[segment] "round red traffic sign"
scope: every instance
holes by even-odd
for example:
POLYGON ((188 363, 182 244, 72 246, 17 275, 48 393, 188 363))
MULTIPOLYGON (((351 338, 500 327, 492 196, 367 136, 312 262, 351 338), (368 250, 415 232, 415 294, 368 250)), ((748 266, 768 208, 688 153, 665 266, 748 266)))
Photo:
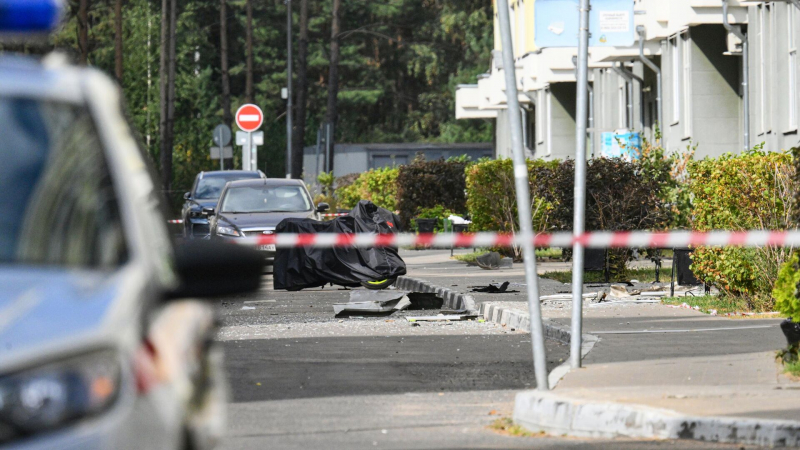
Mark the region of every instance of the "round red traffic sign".
POLYGON ((251 104, 246 104, 241 106, 236 113, 235 118, 237 125, 242 131, 249 132, 253 132, 259 129, 263 122, 263 112, 257 105, 251 104))

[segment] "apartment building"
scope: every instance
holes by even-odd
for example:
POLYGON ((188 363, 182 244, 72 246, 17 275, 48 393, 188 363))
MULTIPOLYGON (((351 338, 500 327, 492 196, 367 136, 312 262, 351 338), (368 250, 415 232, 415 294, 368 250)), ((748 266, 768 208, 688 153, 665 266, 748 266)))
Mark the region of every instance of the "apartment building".
MULTIPOLYGON (((680 152, 696 145, 696 157, 717 156, 727 152, 739 152, 762 142, 767 150, 778 151, 800 145, 797 128, 800 112, 797 47, 800 31, 800 0, 785 2, 764 2, 729 0, 725 6, 722 0, 631 0, 634 4, 637 42, 631 47, 599 47, 590 49, 590 110, 588 139, 591 156, 601 156, 606 149, 602 138, 604 133, 639 133, 644 139, 655 140, 657 128, 665 148, 672 152, 680 152), (738 34, 744 37, 749 46, 748 71, 744 70, 743 43, 738 34), (745 105, 745 88, 749 93, 749 115, 745 105), (659 91, 658 72, 662 77, 659 91)), ((575 108, 576 94, 574 48, 535 48, 535 0, 511 0, 509 4, 515 45, 516 68, 526 150, 530 158, 563 159, 575 155, 575 108)), ((496 153, 498 157, 510 157, 504 75, 500 53, 497 18, 495 14, 495 47, 492 66, 475 84, 459 86, 456 93, 458 118, 496 119, 496 153)))

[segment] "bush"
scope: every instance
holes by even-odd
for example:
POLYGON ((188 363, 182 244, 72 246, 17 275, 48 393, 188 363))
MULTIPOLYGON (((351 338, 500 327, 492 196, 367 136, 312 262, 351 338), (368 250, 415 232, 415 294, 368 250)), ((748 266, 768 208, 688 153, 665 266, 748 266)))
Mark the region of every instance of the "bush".
MULTIPOLYGON (((341 208, 353 209, 360 200, 368 200, 379 206, 394 212, 397 208, 397 180, 399 172, 399 168, 390 168, 373 169, 361 174, 350 184, 338 188, 336 192, 341 208)), ((349 180, 343 179, 343 183, 349 180)))
POLYGON ((422 209, 440 206, 457 214, 462 214, 466 212, 465 182, 465 169, 469 163, 462 160, 446 161, 442 159, 434 161, 426 161, 418 157, 410 165, 400 166, 397 178, 397 206, 400 211, 400 217, 404 228, 408 227, 412 218, 416 217, 422 209))
MULTIPOLYGON (((590 161, 587 170, 586 229, 592 230, 625 231, 639 229, 659 229, 665 226, 669 218, 669 210, 661 196, 664 180, 653 176, 653 169, 646 173, 641 163, 615 159, 600 158, 590 161)), ((467 178, 468 192, 468 207, 473 220, 473 228, 477 231, 517 232, 519 228, 513 171, 513 164, 509 159, 482 163, 471 167, 467 178)), ((534 160, 528 162, 531 205, 534 233, 550 230, 572 230, 574 205, 574 160, 568 160, 563 162, 534 160)), ((625 249, 612 254, 612 274, 617 279, 626 279, 626 264, 633 254, 625 249)))
POLYGON ((412 230, 417 231, 416 218, 429 219, 437 219, 437 221, 434 232, 438 233, 444 231, 444 220, 455 213, 439 205, 432 208, 421 208, 411 221, 412 230))
MULTIPOLYGON (((689 169, 691 178, 690 189, 693 196, 693 227, 698 231, 763 229, 780 230, 790 228, 795 212, 793 197, 798 187, 791 155, 787 153, 769 153, 756 150, 739 155, 725 155, 716 159, 708 159, 692 163, 689 169)), ((791 253, 790 249, 769 247, 759 248, 718 248, 698 247, 693 254, 692 270, 700 280, 713 285, 730 295, 744 296, 752 309, 759 310, 770 310, 773 306, 772 292, 777 280, 779 269, 788 259, 791 253)))

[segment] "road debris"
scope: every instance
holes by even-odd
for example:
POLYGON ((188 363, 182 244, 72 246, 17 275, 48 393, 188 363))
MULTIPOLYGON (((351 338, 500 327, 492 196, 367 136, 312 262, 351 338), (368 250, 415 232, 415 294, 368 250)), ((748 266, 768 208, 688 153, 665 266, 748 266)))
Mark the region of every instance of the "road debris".
POLYGON ((434 322, 459 321, 474 320, 479 316, 475 314, 448 315, 440 314, 435 316, 409 316, 405 318, 410 322, 434 322))
POLYGON ((352 314, 389 315, 397 311, 403 310, 411 306, 411 302, 407 296, 409 292, 396 290, 391 291, 354 290, 350 292, 350 301, 346 303, 333 304, 334 312, 336 317, 343 317, 350 316, 352 319, 352 314))
POLYGON ((411 310, 437 310, 441 309, 444 303, 444 299, 438 296, 434 293, 409 292, 407 296, 411 303, 408 309, 411 310))
POLYGON ((491 284, 487 286, 470 286, 471 292, 488 293, 496 294, 507 293, 518 293, 519 291, 512 290, 508 290, 509 284, 511 284, 507 281, 498 286, 495 284, 491 284))
POLYGON ((513 260, 510 258, 505 258, 497 252, 490 252, 480 256, 475 259, 475 263, 481 268, 487 270, 498 270, 502 268, 513 268, 513 260))

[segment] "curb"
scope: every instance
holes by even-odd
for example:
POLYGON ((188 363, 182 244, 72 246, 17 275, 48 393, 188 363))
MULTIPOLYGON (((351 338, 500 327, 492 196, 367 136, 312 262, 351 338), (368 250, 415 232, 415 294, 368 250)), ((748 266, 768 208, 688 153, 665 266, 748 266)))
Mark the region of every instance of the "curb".
POLYGON ((426 281, 408 277, 398 277, 394 286, 400 290, 424 293, 433 293, 444 300, 443 307, 455 310, 477 311, 473 297, 469 295, 459 293, 450 289, 436 286, 426 281))
MULTIPOLYGON (((490 302, 485 302, 480 304, 479 314, 486 320, 523 331, 530 332, 530 318, 529 314, 518 310, 502 307, 490 302)), ((567 345, 570 344, 572 334, 570 329, 550 320, 542 319, 545 338, 555 340, 567 345)), ((548 378, 550 390, 554 388, 558 383, 571 369, 569 360, 550 371, 548 378)), ((588 334, 582 335, 581 358, 585 358, 600 339, 596 336, 588 334)))
POLYGON ((800 446, 800 422, 793 421, 716 417, 687 416, 675 411, 632 404, 594 401, 572 398, 551 392, 535 391, 517 393, 513 418, 516 423, 534 432, 542 431, 550 434, 589 438, 615 438, 620 437, 654 439, 688 439, 701 441, 779 447, 791 447, 800 446))

